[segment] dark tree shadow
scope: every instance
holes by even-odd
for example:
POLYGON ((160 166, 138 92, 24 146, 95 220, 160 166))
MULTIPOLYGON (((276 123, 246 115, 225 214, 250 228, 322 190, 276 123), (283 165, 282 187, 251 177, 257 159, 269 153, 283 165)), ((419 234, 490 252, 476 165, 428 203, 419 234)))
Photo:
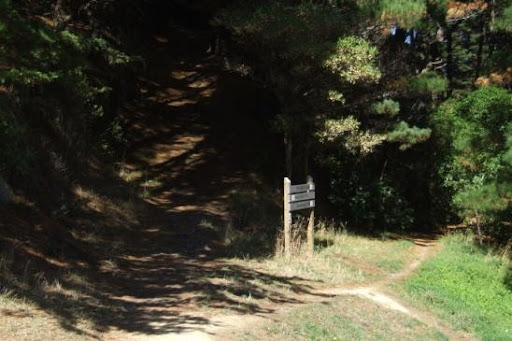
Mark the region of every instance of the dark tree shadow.
POLYGON ((168 37, 167 47, 156 50, 149 60, 147 74, 139 79, 143 92, 141 99, 125 106, 123 114, 127 139, 130 143, 123 166, 132 178, 107 171, 98 166, 80 182, 83 187, 63 188, 62 195, 66 200, 63 211, 53 218, 28 203, 0 209, 0 250, 3 261, 0 271, 0 289, 10 290, 54 316, 63 328, 76 333, 87 333, 77 327, 82 319, 90 321, 97 332, 105 332, 114 329, 145 334, 161 334, 199 329, 211 321, 190 312, 203 307, 226 310, 241 314, 265 314, 273 312, 264 303, 301 303, 285 292, 312 295, 310 283, 302 278, 272 275, 231 263, 221 257, 226 254, 222 244, 222 227, 230 223, 229 198, 239 187, 264 188, 256 175, 261 169, 259 162, 263 144, 272 142, 258 132, 261 118, 254 112, 244 119, 241 111, 252 106, 244 100, 236 106, 226 107, 225 100, 215 100, 218 72, 217 63, 205 54, 207 43, 199 33, 179 32, 168 37), (222 120, 210 116, 219 114, 222 120), (233 131, 240 124, 244 128, 233 131))

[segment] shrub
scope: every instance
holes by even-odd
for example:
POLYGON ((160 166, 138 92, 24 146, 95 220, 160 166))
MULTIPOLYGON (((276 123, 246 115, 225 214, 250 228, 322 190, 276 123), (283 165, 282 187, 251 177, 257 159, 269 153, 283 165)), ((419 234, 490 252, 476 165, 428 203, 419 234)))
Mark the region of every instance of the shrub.
POLYGON ((63 150, 74 150, 69 156, 74 155, 78 162, 85 152, 86 142, 99 140, 98 136, 93 136, 92 123, 104 114, 107 102, 105 96, 110 90, 105 67, 113 69, 128 63, 131 59, 100 38, 90 38, 65 30, 59 31, 40 20, 22 14, 16 9, 21 5, 2 0, 0 4, 0 111, 0 141, 3 147, 0 153, 0 172, 17 172, 26 170, 34 156, 26 148, 28 136, 32 133, 45 135, 63 150), (93 66, 92 57, 97 65, 93 66), (98 72, 98 68, 105 69, 98 72))
POLYGON ((488 233, 502 229, 497 227, 503 219, 510 215, 510 201, 512 194, 510 188, 512 184, 509 155, 511 146, 510 138, 511 134, 510 125, 512 121, 512 94, 505 90, 493 87, 484 87, 471 93, 465 98, 459 101, 449 101, 444 104, 433 117, 434 130, 440 144, 442 153, 440 155, 441 163, 439 174, 443 181, 443 186, 452 192, 452 201, 460 217, 487 226, 488 233))

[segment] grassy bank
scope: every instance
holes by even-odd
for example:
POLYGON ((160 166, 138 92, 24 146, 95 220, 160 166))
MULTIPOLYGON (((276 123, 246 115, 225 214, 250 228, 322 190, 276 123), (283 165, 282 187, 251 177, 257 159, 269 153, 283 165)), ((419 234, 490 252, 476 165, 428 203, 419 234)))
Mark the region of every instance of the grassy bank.
POLYGON ((308 305, 307 310, 303 307, 294 310, 282 321, 273 323, 258 330, 247 331, 239 336, 238 340, 253 340, 257 339, 276 340, 388 340, 449 340, 446 336, 437 330, 433 329, 418 321, 399 312, 384 309, 380 306, 363 298, 352 296, 346 296, 327 303, 308 305))
POLYGON ((451 324, 457 329, 461 329, 475 334, 485 340, 512 340, 512 270, 509 256, 505 251, 497 252, 474 244, 470 237, 459 235, 446 236, 442 241, 444 247, 442 251, 423 265, 416 275, 400 286, 403 294, 410 302, 435 312, 438 316, 451 324))
POLYGON ((411 251, 414 244, 406 240, 394 240, 386 238, 370 238, 356 235, 321 224, 315 235, 315 256, 309 257, 306 253, 306 248, 303 242, 298 238, 294 238, 294 255, 289 259, 279 252, 274 257, 251 259, 243 258, 231 260, 238 264, 272 274, 278 274, 282 276, 301 278, 305 280, 325 283, 330 286, 334 285, 362 283, 381 279, 390 274, 397 272, 405 266, 412 256, 411 251))

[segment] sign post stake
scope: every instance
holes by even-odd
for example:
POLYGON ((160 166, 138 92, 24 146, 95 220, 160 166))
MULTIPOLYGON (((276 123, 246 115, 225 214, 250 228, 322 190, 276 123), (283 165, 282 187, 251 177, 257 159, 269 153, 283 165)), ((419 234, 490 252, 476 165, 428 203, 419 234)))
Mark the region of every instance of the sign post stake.
MULTIPOLYGON (((309 222, 308 220, 307 235, 308 253, 311 257, 312 256, 314 252, 314 208, 311 208, 310 213, 309 222)), ((314 182, 313 183, 313 178, 310 176, 308 176, 307 181, 308 184, 312 185, 314 182)))
POLYGON ((301 210, 310 210, 310 214, 307 229, 307 252, 309 255, 313 255, 314 249, 314 218, 315 196, 315 185, 311 176, 308 176, 308 180, 306 184, 291 185, 291 180, 285 176, 284 181, 284 250, 286 257, 291 256, 291 225, 292 219, 291 212, 301 210))
POLYGON ((287 258, 291 255, 291 250, 290 246, 291 242, 291 219, 290 200, 291 180, 285 176, 284 181, 284 251, 287 258))

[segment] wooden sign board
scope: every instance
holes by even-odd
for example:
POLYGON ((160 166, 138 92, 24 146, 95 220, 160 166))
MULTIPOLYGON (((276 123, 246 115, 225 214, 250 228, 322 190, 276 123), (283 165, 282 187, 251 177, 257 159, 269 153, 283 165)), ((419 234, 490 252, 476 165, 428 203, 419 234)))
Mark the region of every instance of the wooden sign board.
POLYGON ((290 203, 290 212, 304 209, 313 208, 315 207, 315 201, 313 200, 310 200, 306 201, 299 201, 301 202, 290 203))
POLYGON ((308 252, 312 256, 314 249, 314 223, 315 191, 315 185, 312 177, 308 176, 308 183, 292 186, 289 178, 285 177, 284 180, 284 250, 287 257, 291 255, 291 230, 292 216, 291 212, 301 210, 309 209, 310 213, 307 230, 308 252))
POLYGON ((290 202, 294 202, 306 200, 315 199, 315 192, 313 191, 311 192, 299 193, 290 195, 290 202))
POLYGON ((315 186, 312 182, 311 184, 308 184, 294 185, 290 187, 290 194, 292 194, 310 191, 314 191, 315 190, 315 186))

